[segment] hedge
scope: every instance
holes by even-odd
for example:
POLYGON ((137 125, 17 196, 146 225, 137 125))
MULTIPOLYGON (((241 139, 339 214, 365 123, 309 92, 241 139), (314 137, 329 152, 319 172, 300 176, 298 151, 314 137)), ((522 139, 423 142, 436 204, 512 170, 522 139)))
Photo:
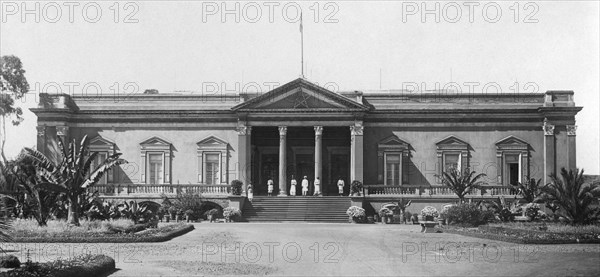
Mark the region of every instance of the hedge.
POLYGON ((93 256, 83 256, 67 261, 52 261, 44 263, 31 263, 20 268, 5 272, 0 273, 0 276, 40 276, 63 277, 77 277, 100 276, 106 276, 111 273, 116 269, 115 260, 109 256, 101 255, 97 255, 93 256), (57 268, 57 263, 60 264, 60 268, 57 268))
POLYGON ((13 237, 12 242, 43 243, 131 243, 154 242, 163 242, 182 235, 194 230, 194 225, 188 224, 172 230, 168 230, 170 226, 165 226, 155 229, 160 233, 156 235, 152 234, 112 234, 104 236, 98 236, 94 237, 90 236, 72 237, 13 237))

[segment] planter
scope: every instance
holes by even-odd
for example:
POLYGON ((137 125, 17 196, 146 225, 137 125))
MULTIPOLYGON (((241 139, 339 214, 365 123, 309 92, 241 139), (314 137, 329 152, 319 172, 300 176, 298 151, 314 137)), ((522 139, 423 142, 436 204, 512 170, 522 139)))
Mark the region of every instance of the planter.
POLYGON ((432 216, 424 216, 424 221, 434 221, 434 217, 432 216))

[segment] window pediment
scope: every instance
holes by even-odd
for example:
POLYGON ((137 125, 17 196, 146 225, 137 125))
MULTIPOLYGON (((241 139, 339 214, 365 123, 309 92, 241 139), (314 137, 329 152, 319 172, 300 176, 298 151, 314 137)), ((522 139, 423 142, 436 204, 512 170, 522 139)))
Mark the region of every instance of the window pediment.
POLYGON ((468 146, 469 144, 463 140, 455 136, 449 136, 437 142, 436 145, 438 150, 468 150, 468 146))
POLYGON ((409 149, 409 143, 408 143, 394 135, 393 135, 381 140, 378 144, 378 149, 381 150, 390 150, 405 151, 409 149))
POLYGON ((517 137, 511 135, 495 143, 498 151, 509 150, 518 150, 527 151, 529 148, 529 144, 523 140, 517 137))
POLYGON ((155 150, 170 151, 171 147, 171 143, 164 139, 163 139, 156 136, 151 138, 150 138, 140 143, 142 150, 155 150))

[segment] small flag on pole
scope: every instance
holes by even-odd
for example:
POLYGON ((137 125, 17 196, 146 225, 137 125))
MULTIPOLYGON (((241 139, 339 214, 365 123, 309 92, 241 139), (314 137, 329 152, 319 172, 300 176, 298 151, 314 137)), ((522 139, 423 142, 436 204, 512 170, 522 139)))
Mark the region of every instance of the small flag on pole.
POLYGON ((299 31, 302 32, 303 32, 303 28, 302 17, 302 13, 301 11, 300 18, 300 22, 299 31))

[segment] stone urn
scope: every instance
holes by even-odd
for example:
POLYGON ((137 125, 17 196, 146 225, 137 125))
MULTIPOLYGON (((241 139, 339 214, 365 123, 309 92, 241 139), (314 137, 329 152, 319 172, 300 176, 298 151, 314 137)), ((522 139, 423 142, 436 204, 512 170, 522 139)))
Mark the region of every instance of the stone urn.
POLYGON ((434 221, 434 217, 432 216, 424 216, 424 221, 434 221))

